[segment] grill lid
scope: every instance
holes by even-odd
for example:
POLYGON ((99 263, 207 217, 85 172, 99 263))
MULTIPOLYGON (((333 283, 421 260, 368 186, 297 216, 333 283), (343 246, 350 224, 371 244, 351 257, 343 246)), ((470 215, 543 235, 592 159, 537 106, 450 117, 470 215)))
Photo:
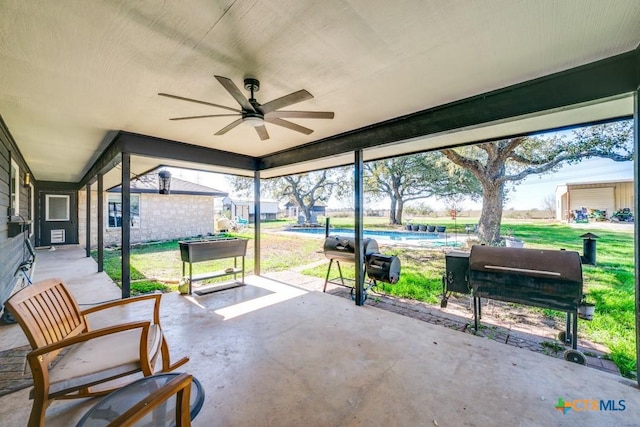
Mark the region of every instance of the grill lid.
MULTIPOLYGON (((355 237, 330 236, 325 239, 323 248, 325 256, 330 259, 336 259, 342 261, 355 262, 355 237)), ((374 239, 366 238, 362 240, 364 256, 366 258, 379 251, 377 242, 374 239)))
POLYGON ((558 280, 582 283, 582 265, 579 252, 559 250, 545 250, 518 248, 495 247, 478 245, 474 245, 471 250, 470 261, 470 270, 517 275, 542 278, 549 280, 558 280))

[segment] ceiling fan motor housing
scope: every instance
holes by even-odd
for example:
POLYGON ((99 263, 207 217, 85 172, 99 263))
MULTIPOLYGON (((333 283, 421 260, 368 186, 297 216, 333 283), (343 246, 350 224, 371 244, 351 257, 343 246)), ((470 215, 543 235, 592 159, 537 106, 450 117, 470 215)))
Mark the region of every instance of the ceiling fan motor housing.
POLYGON ((260 88, 260 84, 259 80, 252 78, 245 78, 244 81, 244 85, 245 89, 249 91, 253 94, 253 93, 254 92, 258 92, 260 88))

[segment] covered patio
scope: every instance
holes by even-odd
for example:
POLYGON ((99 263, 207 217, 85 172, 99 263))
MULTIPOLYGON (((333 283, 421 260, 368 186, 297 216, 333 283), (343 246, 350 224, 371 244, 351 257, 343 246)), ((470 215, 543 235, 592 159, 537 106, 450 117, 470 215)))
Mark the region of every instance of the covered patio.
MULTIPOLYGON (((5 35, 0 54, 0 207, 7 213, 0 222, 0 303, 12 293, 27 239, 36 246, 63 245, 55 252, 40 252, 35 278, 61 277, 70 283, 82 302, 130 296, 130 182, 165 165, 254 178, 254 200, 261 200, 261 180, 338 166, 353 165, 356 259, 363 261, 363 163, 367 161, 634 117, 635 153, 640 145, 640 5, 636 0, 543 2, 473 1, 455 3, 415 0, 400 2, 345 0, 242 1, 132 2, 34 2, 15 0, 0 5, 0 30, 5 35), (122 290, 103 275, 104 191, 122 185, 122 290), (97 265, 88 255, 94 240, 98 250, 97 265), (78 206, 79 192, 86 192, 84 209, 78 206), (238 118, 223 116, 231 108, 238 118)), ((208 399, 196 425, 566 425, 578 422, 596 425, 634 425, 639 414, 637 384, 610 375, 433 326, 364 306, 364 274, 357 268, 355 303, 303 290, 261 276, 260 221, 255 220, 255 273, 246 287, 202 297, 164 296, 163 317, 174 352, 192 357, 187 369, 205 384, 208 399), (568 400, 582 399, 627 400, 627 410, 563 414, 553 408, 559 397, 568 400)), ((0 397, 2 424, 24 425, 28 412, 27 390, 0 397)), ((69 425, 91 403, 57 402, 48 411, 47 425, 69 425)), ((637 162, 633 210, 640 213, 637 162)), ((636 249, 636 306, 640 306, 638 255, 636 249)), ((12 327, 0 333, 19 336, 12 327)))
MULTIPOLYGON (((206 396, 204 408, 194 421, 194 426, 312 426, 365 425, 378 426, 545 425, 634 426, 640 413, 640 396, 633 382, 601 371, 508 346, 371 307, 354 307, 350 301, 317 291, 309 291, 263 277, 249 276, 247 286, 198 297, 186 297, 173 293, 163 295, 161 320, 168 336, 173 356, 188 355, 192 360, 181 369, 193 374, 204 385, 206 396), (584 399, 625 401, 626 411, 570 411, 566 414, 554 408, 559 398, 567 402, 584 399)), ((68 283, 81 304, 119 298, 120 289, 103 274, 95 272, 95 261, 85 258, 82 248, 69 246, 53 251, 39 251, 36 278, 61 277, 68 283)), ((0 418, 5 426, 25 426, 30 412, 29 387, 0 398, 0 418)), ((72 426, 95 402, 91 400, 53 402, 47 413, 47 426, 72 426)), ((18 325, 0 327, 0 350, 27 343, 18 325)))

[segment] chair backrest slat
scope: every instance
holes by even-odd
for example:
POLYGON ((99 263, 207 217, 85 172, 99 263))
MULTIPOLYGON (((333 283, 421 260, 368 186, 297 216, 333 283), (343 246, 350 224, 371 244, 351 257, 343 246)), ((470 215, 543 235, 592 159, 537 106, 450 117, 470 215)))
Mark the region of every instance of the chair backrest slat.
POLYGON ((75 300, 59 279, 49 279, 24 288, 9 299, 6 304, 23 328, 32 347, 34 349, 56 342, 68 337, 74 336, 86 330, 86 323, 75 300))
POLYGON ((38 334, 42 340, 42 342, 39 346, 50 344, 56 340, 55 336, 52 336, 53 331, 52 320, 47 314, 46 304, 43 308, 43 305, 41 295, 37 295, 21 304, 21 305, 33 320, 37 328, 38 334))
POLYGON ((82 324, 83 324, 82 319, 74 315, 75 313, 71 311, 71 308, 75 306, 75 301, 71 302, 70 296, 67 292, 63 292, 60 288, 57 287, 52 289, 53 293, 58 303, 57 308, 59 314, 63 320, 63 324, 67 334, 71 333, 82 324))

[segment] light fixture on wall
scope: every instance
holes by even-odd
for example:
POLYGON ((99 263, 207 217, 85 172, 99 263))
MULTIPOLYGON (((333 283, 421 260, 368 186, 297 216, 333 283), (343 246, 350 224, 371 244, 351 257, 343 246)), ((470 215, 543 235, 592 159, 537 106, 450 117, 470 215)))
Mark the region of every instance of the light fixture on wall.
POLYGON ((159 194, 169 194, 170 192, 170 188, 171 174, 169 171, 165 170, 161 170, 158 174, 159 180, 159 194))
POLYGON ((24 181, 24 185, 25 187, 29 187, 31 184, 31 176, 29 172, 26 172, 25 174, 24 181))

